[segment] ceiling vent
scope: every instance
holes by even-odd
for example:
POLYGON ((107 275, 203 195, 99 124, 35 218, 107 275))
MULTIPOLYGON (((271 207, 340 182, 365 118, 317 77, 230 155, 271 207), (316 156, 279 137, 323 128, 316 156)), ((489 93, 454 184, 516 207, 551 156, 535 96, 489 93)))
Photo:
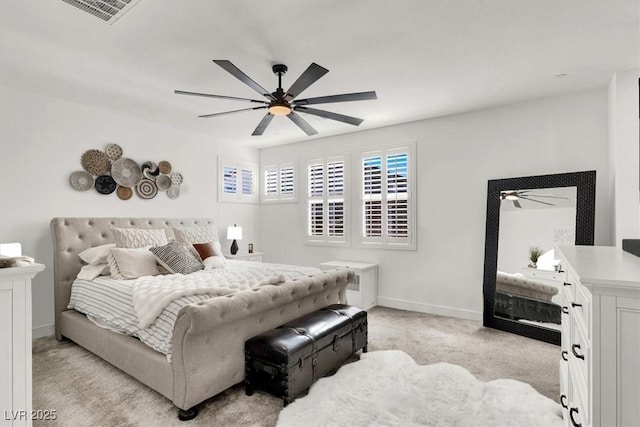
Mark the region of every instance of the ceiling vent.
POLYGON ((136 4, 141 0, 62 0, 62 1, 103 20, 111 24, 116 21, 136 4))

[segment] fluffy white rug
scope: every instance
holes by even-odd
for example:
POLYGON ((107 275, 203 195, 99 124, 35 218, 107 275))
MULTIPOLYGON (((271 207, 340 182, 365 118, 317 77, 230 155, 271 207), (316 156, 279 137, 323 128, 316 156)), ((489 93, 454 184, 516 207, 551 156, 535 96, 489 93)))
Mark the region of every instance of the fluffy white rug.
POLYGON ((297 400, 282 410, 278 420, 278 427, 319 426, 475 426, 562 427, 562 411, 560 405, 540 394, 528 384, 516 380, 504 379, 482 382, 462 367, 446 363, 420 366, 404 352, 392 350, 371 352, 363 354, 360 361, 345 365, 333 376, 321 379, 312 386, 308 395, 297 400))

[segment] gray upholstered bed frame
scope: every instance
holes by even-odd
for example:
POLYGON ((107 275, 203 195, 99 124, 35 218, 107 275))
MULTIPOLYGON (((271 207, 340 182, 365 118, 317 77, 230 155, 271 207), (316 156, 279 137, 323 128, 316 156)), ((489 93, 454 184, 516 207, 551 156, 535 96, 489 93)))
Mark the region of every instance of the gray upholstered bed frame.
POLYGON ((168 362, 165 355, 155 351, 135 338, 113 332, 97 327, 82 314, 68 308, 72 283, 83 264, 77 255, 86 248, 113 242, 111 227, 164 228, 169 237, 173 237, 172 226, 216 225, 212 219, 116 218, 55 218, 51 221, 54 255, 55 306, 55 333, 58 340, 68 338, 170 399, 180 410, 180 415, 186 418, 197 414, 194 406, 244 380, 244 343, 246 339, 310 312, 334 303, 346 303, 346 284, 354 277, 345 271, 334 271, 286 282, 278 286, 267 286, 205 301, 187 306, 180 311, 174 327, 172 346, 172 363, 168 362))

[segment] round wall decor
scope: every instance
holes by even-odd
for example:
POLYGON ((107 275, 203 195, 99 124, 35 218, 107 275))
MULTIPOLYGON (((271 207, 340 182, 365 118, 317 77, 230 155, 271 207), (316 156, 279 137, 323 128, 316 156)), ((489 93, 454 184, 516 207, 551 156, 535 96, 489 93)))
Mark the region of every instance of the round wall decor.
POLYGON ((171 199, 175 199, 179 197, 180 195, 180 187, 175 185, 173 185, 166 193, 169 198, 171 199))
POLYGON ((110 173, 111 165, 107 154, 99 150, 92 149, 86 151, 81 158, 81 164, 84 170, 94 175, 105 175, 110 173))
POLYGON ((173 185, 180 185, 183 181, 183 177, 181 173, 177 172, 173 172, 169 175, 171 179, 173 185))
POLYGON ((70 176, 70 183, 73 188, 78 191, 86 191, 91 189, 94 185, 94 180, 92 175, 85 171, 74 171, 70 176))
POLYGON ((104 194, 109 194, 113 193, 116 189, 117 185, 113 178, 108 175, 100 175, 95 180, 95 188, 99 193, 104 194))
POLYGON ((117 160, 122 156, 123 152, 122 148, 119 145, 115 144, 107 144, 105 151, 109 159, 113 161, 117 160))
POLYGON ((132 197, 133 193, 133 190, 129 187, 127 187, 119 186, 116 191, 117 196, 122 200, 128 200, 132 197))
POLYGON ((140 180, 136 187, 136 191, 139 197, 145 199, 151 199, 157 195, 158 189, 154 181, 145 178, 145 179, 140 180))
POLYGON ((112 164, 111 173, 115 181, 120 185, 126 187, 133 187, 137 185, 142 178, 142 173, 139 166, 134 160, 127 158, 121 158, 112 164))
POLYGON ((145 177, 151 179, 155 179, 152 177, 158 176, 160 172, 158 166, 155 162, 149 161, 142 163, 142 172, 145 177))
POLYGON ((172 167, 170 163, 167 161, 162 161, 158 163, 158 165, 160 173, 165 174, 170 174, 171 172, 172 167))
POLYGON ((157 186, 160 191, 165 191, 169 189, 172 185, 172 181, 170 177, 170 176, 162 174, 157 177, 155 181, 157 186))

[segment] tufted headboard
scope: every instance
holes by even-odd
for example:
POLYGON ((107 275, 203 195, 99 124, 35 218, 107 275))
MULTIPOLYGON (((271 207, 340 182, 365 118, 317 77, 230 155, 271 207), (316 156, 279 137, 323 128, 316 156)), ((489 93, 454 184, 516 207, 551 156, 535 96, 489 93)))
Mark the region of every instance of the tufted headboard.
POLYGON ((54 273, 54 290, 56 329, 56 337, 60 340, 59 321, 60 313, 66 310, 69 303, 72 284, 83 264, 78 255, 84 250, 91 247, 114 242, 111 227, 156 229, 164 228, 169 239, 173 238, 172 226, 213 225, 216 229, 214 219, 204 219, 189 218, 184 219, 168 218, 64 218, 58 217, 52 219, 50 226, 53 243, 54 273))

